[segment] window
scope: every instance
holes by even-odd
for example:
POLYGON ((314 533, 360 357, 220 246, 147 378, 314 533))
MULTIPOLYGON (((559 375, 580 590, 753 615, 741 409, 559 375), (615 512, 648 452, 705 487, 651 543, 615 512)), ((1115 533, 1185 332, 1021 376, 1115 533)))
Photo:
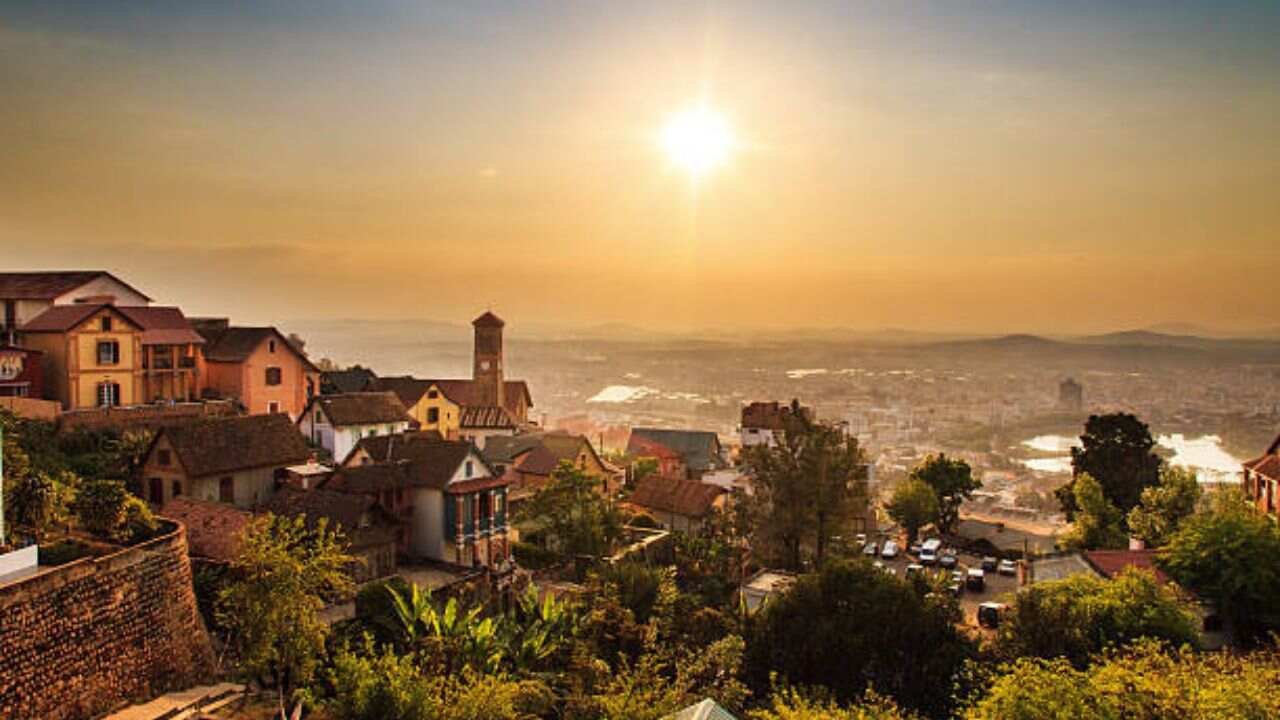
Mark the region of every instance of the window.
POLYGON ((272 386, 280 385, 282 382, 282 370, 278 367, 267 367, 265 373, 265 381, 267 385, 272 386))
POLYGON ((182 493, 182 485, 180 480, 172 480, 172 490, 171 497, 179 497, 182 493))
POLYGON ((152 503, 157 504, 162 504, 164 499, 163 496, 163 478, 154 477, 149 480, 149 496, 152 503))
POLYGON ((471 460, 467 460, 464 465, 464 474, 466 478, 471 478, 473 474, 473 463, 471 460))
POLYGON ((97 404, 101 407, 107 407, 118 406, 120 403, 120 388, 119 384, 111 382, 102 382, 97 385, 97 404))
POLYGON ((268 345, 270 353, 275 353, 276 349, 276 341, 273 339, 269 341, 269 345, 268 345))
POLYGON ((320 423, 324 423, 324 416, 321 410, 317 407, 314 411, 314 418, 315 422, 320 423))
POLYGON ((102 331, 107 332, 112 331, 112 318, 109 316, 103 316, 100 320, 100 327, 102 331))
POLYGON ((430 399, 436 399, 440 396, 438 390, 433 389, 428 391, 427 396, 430 399))
POLYGON ((160 466, 169 466, 171 462, 171 450, 163 449, 157 452, 157 461, 160 466))
POLYGON ((427 414, 427 422, 430 424, 434 424, 439 422, 439 409, 434 407, 428 409, 427 414))
POLYGON ((226 503, 234 503, 234 485, 233 478, 229 477, 224 477, 219 479, 219 500, 226 503))
POLYGON ((99 365, 115 365, 119 364, 119 342, 114 341, 99 341, 97 344, 97 361, 99 365))
POLYGON ((276 414, 280 413, 280 403, 275 401, 268 402, 268 414, 276 414))

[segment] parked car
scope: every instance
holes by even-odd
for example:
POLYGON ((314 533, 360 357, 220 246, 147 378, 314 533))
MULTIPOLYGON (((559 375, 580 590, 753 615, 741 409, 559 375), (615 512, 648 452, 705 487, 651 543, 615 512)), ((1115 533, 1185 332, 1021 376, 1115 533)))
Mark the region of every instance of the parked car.
POLYGON ((878 548, 876 542, 870 541, 864 547, 863 554, 868 557, 876 557, 878 554, 878 548))
POLYGON ((899 548, 896 542, 892 540, 886 540, 880 554, 882 558, 888 559, 892 559, 896 558, 899 552, 899 548))
POLYGON ((856 536, 856 542, 860 545, 864 545, 867 541, 867 537, 866 533, 858 533, 856 536))
POLYGON ((936 551, 922 547, 918 557, 920 564, 927 566, 931 566, 936 564, 938 559, 937 556, 936 551))
POLYGON ((922 547, 920 543, 912 543, 908 549, 908 553, 914 557, 918 557, 921 553, 922 547))
POLYGON ((965 581, 968 589, 977 592, 982 592, 985 588, 985 571, 979 568, 972 568, 968 570, 965 581))
POLYGON ((986 556, 982 558, 981 567, 984 572, 996 572, 998 561, 996 557, 992 556, 986 556))
POLYGON ((980 603, 977 613, 977 618, 980 625, 987 628, 998 628, 1003 614, 1007 606, 1001 603, 989 602, 980 603))
POLYGON ((905 576, 911 576, 920 573, 924 571, 924 566, 916 563, 912 563, 907 566, 905 570, 905 576))
POLYGON ((965 587, 963 583, 954 582, 949 585, 948 590, 953 596, 958 598, 962 596, 965 587))
POLYGON ((998 570, 999 574, 1012 576, 1017 574, 1017 564, 1011 560, 1006 559, 1000 561, 998 565, 998 570))
POLYGON ((949 552, 942 555, 938 560, 939 567, 949 570, 956 568, 958 563, 956 556, 952 553, 949 552))
POLYGON ((952 571, 950 577, 952 582, 959 582, 963 583, 965 580, 965 571, 958 569, 952 571))

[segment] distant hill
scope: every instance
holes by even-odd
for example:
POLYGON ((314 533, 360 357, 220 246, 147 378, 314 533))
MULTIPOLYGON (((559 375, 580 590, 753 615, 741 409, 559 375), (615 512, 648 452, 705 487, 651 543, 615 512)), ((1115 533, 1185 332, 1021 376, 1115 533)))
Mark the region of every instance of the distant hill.
POLYGON ((1187 335, 1178 335, 1154 332, 1149 330, 1131 330, 1088 336, 1079 339, 1079 342, 1094 344, 1123 346, 1204 348, 1212 345, 1219 341, 1214 339, 1187 335))

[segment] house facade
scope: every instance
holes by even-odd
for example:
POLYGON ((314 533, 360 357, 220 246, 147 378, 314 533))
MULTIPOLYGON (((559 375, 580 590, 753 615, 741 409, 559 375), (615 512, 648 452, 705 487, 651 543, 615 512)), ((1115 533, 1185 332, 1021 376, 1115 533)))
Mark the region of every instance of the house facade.
POLYGON ((283 413, 214 419, 164 427, 156 435, 144 458, 142 474, 144 498, 158 507, 177 497, 220 502, 246 509, 256 508, 269 500, 290 467, 307 461, 313 453, 289 420, 283 413))
POLYGON ((0 272, 0 343, 15 343, 18 329, 53 306, 86 303, 96 304, 109 303, 125 307, 148 306, 152 299, 108 272, 98 271, 0 272))
POLYGON ((728 493, 721 487, 687 479, 656 476, 649 476, 639 481, 635 490, 625 504, 652 515, 664 529, 688 533, 697 531, 712 513, 727 506, 728 493))
POLYGON ((123 306, 83 304, 53 306, 21 327, 23 346, 41 352, 45 398, 60 401, 64 410, 161 402, 189 401, 199 398, 203 385, 200 367, 204 341, 177 308, 123 306))
POLYGON ((303 490, 285 486, 279 490, 264 507, 267 512, 286 517, 302 516, 310 527, 316 525, 320 519, 325 519, 327 529, 340 531, 348 542, 348 553, 356 560, 347 568, 354 581, 360 583, 392 575, 396 572, 397 564, 396 539, 398 535, 398 522, 378 504, 376 499, 363 495, 353 495, 326 489, 303 490))
POLYGON ((510 482, 509 500, 514 507, 548 484, 552 474, 562 462, 568 462, 590 476, 600 479, 599 489, 604 496, 609 497, 620 488, 623 472, 602 460, 585 436, 559 432, 546 432, 491 439, 482 450, 485 459, 497 473, 505 475, 510 482))
POLYGON ((409 429, 411 419, 395 394, 390 392, 361 392, 313 396, 296 422, 302 434, 315 445, 326 449, 337 462, 342 463, 362 438, 402 433, 409 429))
POLYGON ((705 473, 729 467, 716 432, 707 431, 642 428, 633 428, 628 441, 627 454, 637 458, 654 457, 659 461, 660 473, 668 478, 678 476, 671 456, 678 456, 683 468, 683 476, 689 479, 698 479, 705 473))
POLYGON ((760 445, 776 447, 783 437, 787 423, 794 414, 800 412, 808 421, 813 419, 812 410, 797 403, 791 405, 775 402, 753 402, 741 408, 740 439, 742 448, 748 448, 760 445))
POLYGON ((1277 437, 1261 456, 1243 464, 1243 488, 1246 495, 1258 510, 1265 513, 1274 519, 1280 520, 1280 437, 1277 437))
POLYGON ((284 413, 292 420, 297 420, 311 398, 320 392, 321 374, 318 368, 275 327, 254 327, 232 326, 225 318, 195 320, 197 328, 206 341, 204 352, 205 384, 211 395, 237 400, 249 414, 284 413))
POLYGON ((470 442, 442 440, 434 433, 410 433, 364 439, 325 487, 387 499, 392 514, 409 521, 408 535, 401 539, 406 555, 471 567, 500 568, 509 558, 507 491, 509 481, 490 467, 470 442))
POLYGON ((42 398, 44 392, 42 355, 39 351, 0 343, 0 397, 19 397, 42 398))

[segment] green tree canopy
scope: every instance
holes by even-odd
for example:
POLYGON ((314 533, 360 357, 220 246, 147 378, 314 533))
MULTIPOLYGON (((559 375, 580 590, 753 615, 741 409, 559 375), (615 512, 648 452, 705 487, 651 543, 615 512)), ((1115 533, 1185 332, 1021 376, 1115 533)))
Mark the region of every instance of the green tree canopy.
POLYGON ((1071 485, 1076 510, 1072 527, 1062 538, 1062 543, 1066 548, 1081 550, 1085 549, 1122 548, 1127 545, 1127 536, 1122 526, 1123 515, 1106 497, 1099 482, 1087 474, 1083 474, 1071 485))
POLYGON ((1280 542, 1280 529, 1275 522, 1252 507, 1238 489, 1224 489, 1212 496, 1209 510, 1186 518, 1157 558, 1160 566, 1180 583, 1217 606, 1229 628, 1241 640, 1247 643, 1260 639, 1269 631, 1280 630, 1280 542))
MULTIPOLYGON (((1142 491, 1158 483, 1162 459, 1152 451, 1156 445, 1147 425, 1130 413, 1090 416, 1080 437, 1081 446, 1072 448, 1073 481, 1086 473, 1099 482, 1107 499, 1124 514, 1139 504, 1142 491)), ((1058 491, 1059 498, 1069 516, 1075 513, 1074 495, 1069 484, 1058 491)))
POLYGON ((982 486, 981 481, 973 477, 970 466, 962 460, 948 457, 944 454, 926 456, 924 461, 911 472, 911 478, 924 482, 933 489, 938 501, 938 526, 944 532, 953 532, 958 521, 959 508, 964 501, 972 496, 973 492, 982 486))
POLYGON ((746 663, 748 683, 762 695, 772 686, 774 677, 788 684, 826 687, 838 703, 856 702, 869 689, 890 697, 904 707, 938 716, 949 708, 953 681, 965 660, 975 651, 972 642, 957 629, 958 611, 953 597, 929 592, 924 584, 908 583, 884 573, 865 561, 832 560, 820 572, 801 576, 786 593, 766 605, 753 620, 748 636, 746 663))
POLYGON ((993 677, 988 692, 967 709, 966 720, 1114 720, 1118 718, 1212 720, 1258 719, 1280 717, 1280 658, 1274 651, 1249 655, 1222 653, 1197 653, 1187 648, 1173 652, 1154 641, 1146 640, 1105 655, 1087 669, 1077 669, 1064 659, 1023 658, 1005 667, 993 677))
POLYGON ((1194 470, 1165 464, 1161 469, 1159 485, 1143 489, 1139 505, 1128 513, 1128 525, 1132 534, 1144 541, 1148 547, 1159 547, 1165 544, 1182 521, 1194 513, 1203 494, 1194 470))
POLYGON ((772 697, 769 707, 752 712, 749 716, 750 720, 908 720, 913 716, 901 710, 890 700, 868 693, 866 699, 847 707, 841 707, 832 701, 813 698, 793 689, 777 691, 772 697))
POLYGON ((939 501, 934 489, 928 484, 916 478, 912 477, 901 483, 896 487, 886 509, 890 517, 907 531, 909 542, 914 542, 921 527, 938 520, 939 514, 939 501))
POLYGON ((267 514, 254 518, 242 531, 238 552, 231 564, 232 579, 219 593, 217 616, 228 632, 245 670, 260 680, 269 680, 280 690, 281 708, 293 689, 307 684, 313 676, 329 630, 319 616, 328 599, 347 597, 354 587, 346 570, 352 559, 346 552, 346 540, 328 528, 323 518, 310 528, 302 516, 291 518, 267 514))
POLYGON ((744 461, 755 492, 743 501, 753 552, 764 560, 788 569, 800 570, 808 553, 819 566, 833 537, 862 529, 855 526, 866 510, 866 459, 855 438, 849 437, 838 427, 811 421, 798 409, 787 418, 784 434, 775 447, 762 444, 745 450, 744 461))
POLYGON ((1141 637, 1157 638, 1176 646, 1197 644, 1197 619, 1169 588, 1164 587, 1148 572, 1130 568, 1112 580, 1085 575, 1034 584, 1017 593, 999 630, 997 649, 1000 655, 1010 659, 1018 657, 1063 658, 1077 666, 1085 666, 1095 654, 1112 644, 1125 644, 1141 637))
POLYGON ((599 556, 608 554, 621 536, 623 521, 621 513, 600 494, 601 480, 589 474, 569 461, 562 461, 551 476, 550 482, 525 503, 518 518, 519 523, 535 526, 546 538, 549 549, 566 556, 583 555, 599 556))

